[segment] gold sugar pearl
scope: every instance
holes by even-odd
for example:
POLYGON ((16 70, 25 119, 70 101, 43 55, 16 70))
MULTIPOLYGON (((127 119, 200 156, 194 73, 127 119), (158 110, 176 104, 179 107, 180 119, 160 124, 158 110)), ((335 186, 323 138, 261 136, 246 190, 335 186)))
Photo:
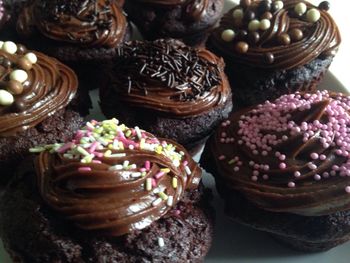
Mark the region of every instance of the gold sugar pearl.
POLYGON ((278 42, 283 45, 289 45, 291 43, 291 39, 289 35, 286 33, 282 33, 282 34, 278 36, 278 42))
POLYGON ((239 53, 246 53, 248 51, 249 47, 249 45, 245 42, 241 41, 237 43, 235 47, 235 50, 239 53))
POLYGON ((20 68, 27 71, 31 69, 33 65, 29 60, 30 59, 28 59, 24 57, 23 57, 19 59, 17 63, 20 68))
POLYGON ((299 41, 303 38, 303 34, 302 30, 298 29, 295 28, 295 29, 290 30, 289 34, 292 41, 299 41))
POLYGON ((236 9, 233 11, 233 18, 235 19, 242 20, 244 15, 244 13, 242 9, 240 8, 236 9))
POLYGON ((10 80, 7 84, 7 89, 10 93, 14 95, 18 95, 22 93, 23 91, 23 85, 19 82, 15 80, 10 80))
POLYGON ((261 19, 266 19, 271 20, 273 16, 271 12, 266 12, 262 14, 261 19))
POLYGON ((223 31, 221 35, 221 38, 226 42, 230 42, 234 39, 235 35, 235 32, 234 31, 230 29, 227 29, 223 31))

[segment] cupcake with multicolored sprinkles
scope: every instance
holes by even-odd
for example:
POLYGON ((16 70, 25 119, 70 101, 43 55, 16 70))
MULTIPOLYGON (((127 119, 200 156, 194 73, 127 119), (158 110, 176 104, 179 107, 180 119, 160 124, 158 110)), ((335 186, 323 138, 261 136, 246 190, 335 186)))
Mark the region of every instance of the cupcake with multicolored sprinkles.
POLYGON ((212 238, 212 216, 201 181, 201 170, 182 146, 172 141, 160 139, 137 127, 130 128, 114 119, 100 122, 90 120, 82 130, 77 131, 74 138, 62 144, 45 145, 34 147, 31 152, 41 152, 35 159, 23 164, 3 195, 0 205, 1 214, 0 225, 3 241, 10 254, 19 258, 24 262, 50 262, 54 259, 61 262, 141 262, 145 261, 158 262, 202 262, 209 249, 212 238))
POLYGON ((208 142, 200 163, 215 176, 217 187, 226 204, 226 211, 229 217, 239 222, 267 232, 293 248, 309 251, 324 251, 350 240, 350 156, 350 96, 326 91, 320 91, 313 93, 297 93, 283 96, 272 102, 268 101, 257 106, 239 111, 226 120, 208 142))
POLYGON ((208 44, 213 52, 223 57, 227 65, 226 72, 230 80, 237 102, 244 106, 255 105, 268 99, 273 100, 284 94, 289 94, 297 91, 310 92, 314 91, 330 65, 339 47, 341 40, 338 28, 328 11, 331 5, 325 0, 317 6, 303 0, 267 1, 252 1, 242 0, 239 4, 225 14, 221 21, 220 25, 213 33, 208 44))

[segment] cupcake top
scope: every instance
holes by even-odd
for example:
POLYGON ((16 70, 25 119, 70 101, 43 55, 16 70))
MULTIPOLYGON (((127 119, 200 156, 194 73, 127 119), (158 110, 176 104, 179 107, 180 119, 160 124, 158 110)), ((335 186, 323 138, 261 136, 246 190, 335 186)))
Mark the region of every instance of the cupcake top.
POLYGON ((187 14, 195 20, 199 20, 204 15, 205 15, 207 8, 209 4, 209 0, 130 0, 137 2, 152 5, 156 5, 164 7, 171 7, 180 5, 184 7, 187 14))
POLYGON ((77 0, 73 1, 69 0, 53 0, 49 1, 41 0, 35 0, 30 4, 26 6, 20 14, 17 24, 17 29, 20 35, 29 36, 38 31, 47 38, 54 40, 78 45, 88 47, 105 47, 112 48, 117 46, 123 39, 126 28, 126 19, 119 6, 117 1, 103 0, 91 0, 81 1, 77 0))
POLYGON ((87 123, 85 127, 77 132, 74 139, 63 144, 48 145, 31 149, 32 152, 41 152, 36 161, 36 167, 39 192, 47 205, 77 226, 78 228, 108 236, 119 236, 137 230, 143 229, 166 214, 182 197, 186 190, 197 188, 200 181, 201 170, 188 154, 183 147, 169 140, 159 139, 137 127, 129 128, 114 119, 100 122, 92 121, 87 123))
POLYGON ((220 25, 213 34, 211 43, 222 55, 231 59, 235 62, 255 67, 271 69, 289 69, 304 65, 321 56, 333 56, 337 50, 340 43, 340 37, 338 29, 334 21, 328 13, 329 3, 324 1, 317 7, 306 1, 295 0, 277 1, 251 1, 243 0, 240 4, 229 11, 223 18, 220 25))
POLYGON ((6 10, 5 5, 3 0, 0 0, 0 29, 2 29, 3 25, 8 21, 10 17, 6 10))
POLYGON ((350 96, 322 91, 318 91, 312 94, 300 93, 285 95, 273 102, 268 101, 253 108, 245 109, 232 115, 229 120, 224 121, 210 142, 210 146, 218 169, 218 173, 229 187, 240 192, 250 201, 260 208, 271 211, 291 213, 309 216, 317 216, 350 209, 350 129, 350 96))
POLYGON ((10 136, 35 126, 54 113, 68 105, 75 95, 77 90, 78 82, 76 75, 72 70, 59 62, 55 59, 34 51, 28 51, 24 46, 16 44, 10 41, 4 42, 0 41, 0 136, 10 136))
POLYGON ((144 42, 136 41, 128 42, 118 48, 118 55, 115 60, 113 74, 111 74, 111 88, 119 95, 118 100, 127 102, 131 106, 147 108, 179 117, 183 117, 197 115, 210 110, 216 106, 224 104, 231 96, 230 86, 224 73, 224 63, 222 59, 217 57, 206 49, 202 48, 193 48, 185 45, 181 42, 177 40, 157 40, 153 42, 146 41, 144 42))

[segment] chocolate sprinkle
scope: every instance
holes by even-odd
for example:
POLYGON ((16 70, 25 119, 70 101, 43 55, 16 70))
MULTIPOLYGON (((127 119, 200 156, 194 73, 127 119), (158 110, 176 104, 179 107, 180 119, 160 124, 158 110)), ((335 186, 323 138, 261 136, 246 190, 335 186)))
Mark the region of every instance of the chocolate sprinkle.
POLYGON ((182 42, 171 40, 158 40, 153 42, 142 42, 138 41, 125 43, 124 45, 118 48, 115 66, 119 72, 123 72, 122 76, 127 79, 121 80, 122 86, 127 89, 128 93, 132 92, 132 88, 142 90, 147 95, 146 82, 168 88, 179 90, 177 99, 183 101, 194 100, 202 96, 202 95, 221 83, 219 75, 220 73, 217 65, 199 56, 198 50, 184 45, 182 42))

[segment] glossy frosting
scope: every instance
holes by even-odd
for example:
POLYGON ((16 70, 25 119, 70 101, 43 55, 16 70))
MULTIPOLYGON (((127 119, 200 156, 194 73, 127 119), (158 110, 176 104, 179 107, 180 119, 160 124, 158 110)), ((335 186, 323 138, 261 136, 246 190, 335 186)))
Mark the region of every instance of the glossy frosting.
POLYGON ((117 99, 136 107, 142 107, 170 114, 179 117, 184 117, 197 115, 210 110, 219 105, 223 105, 231 96, 230 87, 224 73, 224 63, 222 59, 217 57, 207 50, 202 48, 196 49, 185 46, 182 42, 173 40, 158 40, 154 42, 129 42, 120 47, 118 52, 119 56, 116 60, 114 67, 116 73, 114 78, 112 75, 112 88, 114 92, 118 94, 117 99))
POLYGON ((91 47, 115 47, 122 41, 126 28, 126 19, 121 9, 116 1, 104 0, 90 0, 82 1, 54 0, 50 1, 36 0, 24 9, 19 17, 17 24, 18 33, 24 36, 28 36, 34 33, 33 29, 37 29, 42 34, 48 38, 53 40, 71 43, 91 47))
MULTIPOLYGON (((15 101, 10 105, 0 105, 0 136, 12 136, 19 132, 23 131, 29 128, 33 127, 59 110, 67 106, 76 94, 78 83, 77 77, 72 70, 55 59, 40 53, 31 51, 36 55, 37 61, 30 69, 26 71, 28 78, 23 84, 23 91, 21 94, 13 95, 15 101)), ((16 69, 20 69, 19 62, 21 58, 23 58, 27 52, 24 48, 23 53, 18 51, 13 55, 0 48, 0 88, 6 90, 11 73, 16 69), (10 61, 11 67, 4 66, 4 61, 10 61)))
POLYGON ((233 114, 228 121, 224 121, 210 141, 210 147, 212 151, 218 172, 227 187, 239 191, 251 202, 263 209, 272 211, 298 214, 308 216, 317 216, 350 209, 350 159, 349 155, 350 147, 350 97, 340 94, 329 93, 325 91, 319 91, 313 94, 298 93, 282 96, 274 102, 267 102, 254 108, 249 108, 233 114))
MULTIPOLYGON (((294 0, 283 1, 284 7, 274 13, 270 20, 271 26, 265 31, 260 30, 256 31, 260 34, 260 38, 257 43, 253 43, 246 37, 239 37, 239 31, 243 29, 249 32, 246 23, 242 25, 235 24, 233 16, 233 11, 243 7, 237 6, 225 14, 220 25, 213 34, 211 43, 221 54, 230 58, 233 62, 261 68, 272 69, 291 69, 308 63, 318 57, 323 56, 335 55, 341 40, 338 29, 334 21, 326 10, 319 10, 321 16, 317 22, 313 23, 307 21, 306 14, 300 17, 295 14, 294 9, 295 5, 301 2, 305 3, 308 9, 317 8, 306 1, 294 0), (294 41, 287 45, 282 44, 276 39, 284 33, 289 33, 294 29, 300 29, 303 33, 302 40, 294 41), (233 40, 227 42, 222 39, 222 32, 227 29, 232 29, 236 34, 233 40), (238 41, 245 41, 249 46, 249 50, 245 53, 236 52, 235 46, 238 41), (273 62, 269 57, 273 56, 273 62)), ((255 1, 248 9, 256 12, 258 5, 260 1, 255 1)))
POLYGON ((187 14, 196 20, 198 20, 205 15, 209 4, 209 0, 133 0, 133 1, 147 4, 151 5, 168 6, 182 5, 185 9, 187 14))
POLYGON ((78 131, 74 140, 61 145, 54 145, 32 149, 32 151, 46 150, 39 155, 36 162, 38 185, 41 196, 48 205, 79 228, 102 235, 111 236, 120 236, 146 227, 163 216, 172 209, 181 198, 186 190, 197 188, 200 180, 201 170, 188 154, 183 147, 169 140, 161 140, 137 127, 129 128, 114 119, 102 122, 90 121, 82 130, 78 131))

